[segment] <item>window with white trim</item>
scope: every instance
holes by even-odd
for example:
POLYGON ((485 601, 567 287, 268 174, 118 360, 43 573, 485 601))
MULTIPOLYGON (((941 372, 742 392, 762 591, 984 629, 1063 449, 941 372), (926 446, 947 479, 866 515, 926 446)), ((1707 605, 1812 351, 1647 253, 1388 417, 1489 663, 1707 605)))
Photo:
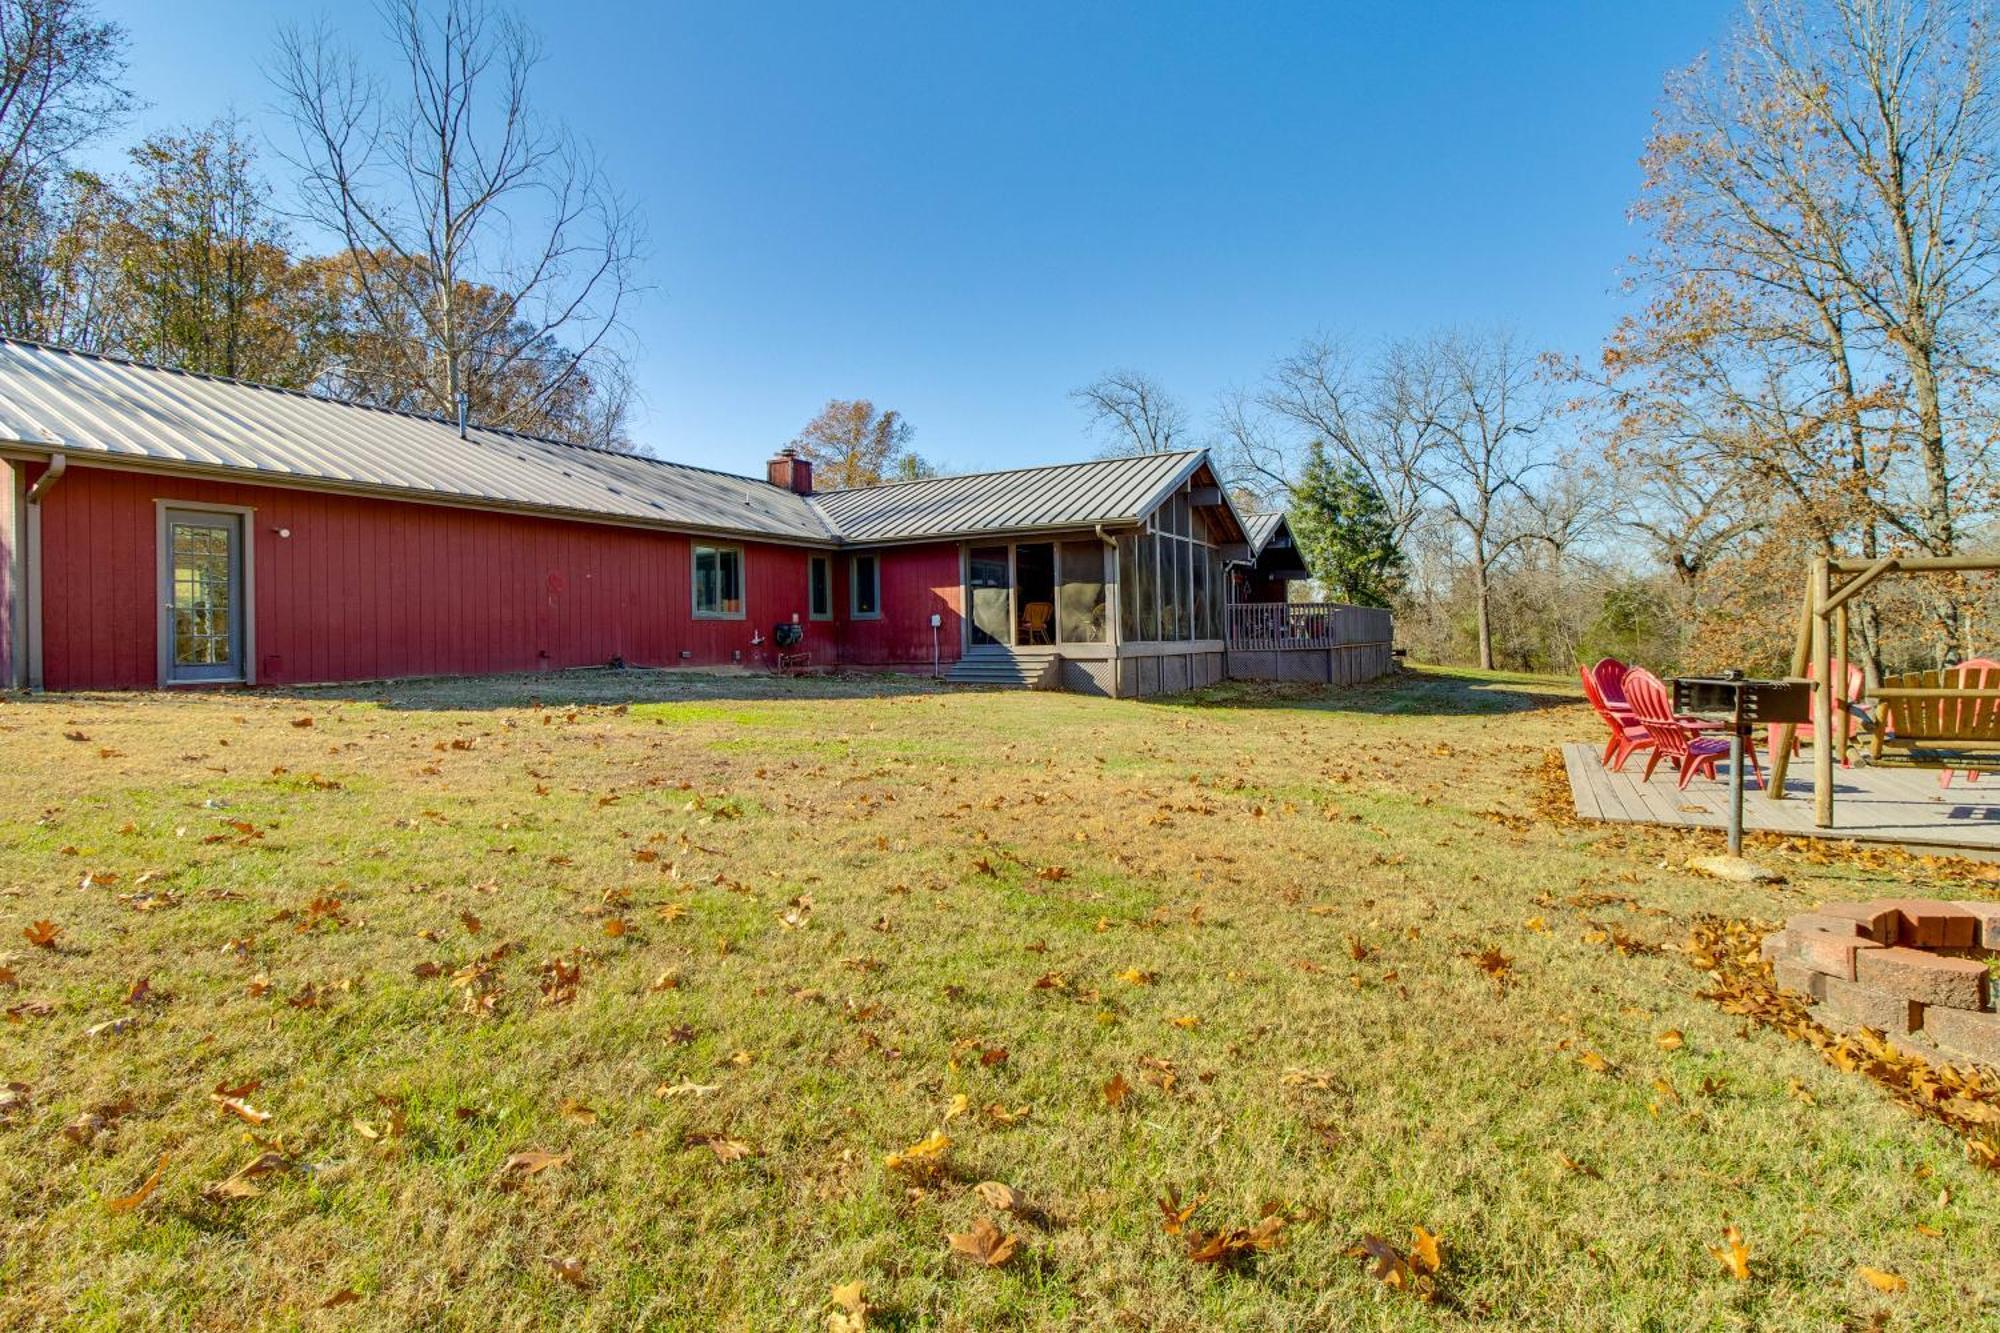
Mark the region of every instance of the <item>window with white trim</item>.
POLYGON ((744 597, 744 555, 741 547, 695 544, 693 548, 693 614, 697 618, 743 619, 745 614, 744 597))
POLYGON ((876 555, 857 555, 852 558, 850 572, 851 616, 856 619, 872 619, 881 616, 880 573, 880 560, 876 555))
POLYGON ((832 593, 830 557, 822 555, 809 556, 809 615, 812 620, 830 620, 832 616, 832 593))

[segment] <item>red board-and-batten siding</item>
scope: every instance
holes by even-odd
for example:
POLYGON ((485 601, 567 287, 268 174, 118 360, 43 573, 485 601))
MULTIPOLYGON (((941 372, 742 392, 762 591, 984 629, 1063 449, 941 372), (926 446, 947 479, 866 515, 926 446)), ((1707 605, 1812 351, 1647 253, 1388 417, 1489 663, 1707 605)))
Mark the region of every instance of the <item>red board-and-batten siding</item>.
POLYGON ((959 546, 953 542, 881 549, 870 552, 880 559, 881 617, 857 620, 850 616, 852 551, 836 551, 836 629, 844 662, 859 666, 928 666, 933 660, 934 640, 930 620, 932 613, 942 616, 935 638, 937 657, 947 666, 962 656, 963 573, 959 546))
POLYGON ((928 667, 931 612, 946 617, 939 635, 947 662, 960 654, 958 553, 955 544, 884 551, 883 619, 847 624, 846 551, 832 552, 839 588, 835 623, 808 621, 807 549, 718 537, 745 550, 745 618, 697 619, 691 605, 691 544, 702 538, 637 528, 357 496, 74 465, 41 502, 43 682, 52 689, 152 687, 158 683, 160 591, 157 503, 248 507, 255 604, 253 659, 259 684, 295 684, 414 676, 507 673, 603 664, 614 657, 643 666, 731 664, 773 666, 772 628, 798 616, 817 663, 928 667))

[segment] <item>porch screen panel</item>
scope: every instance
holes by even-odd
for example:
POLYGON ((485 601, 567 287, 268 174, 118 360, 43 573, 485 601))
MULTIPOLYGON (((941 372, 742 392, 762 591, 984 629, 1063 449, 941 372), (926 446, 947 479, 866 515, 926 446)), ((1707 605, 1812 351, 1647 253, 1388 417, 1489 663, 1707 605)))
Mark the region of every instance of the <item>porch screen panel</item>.
POLYGON ((1228 600, 1228 570, 1222 569, 1222 553, 1213 546, 1203 546, 1202 554, 1208 563, 1208 624, 1201 629, 1203 638, 1222 638, 1222 623, 1227 618, 1224 606, 1228 600))
POLYGON ((1215 524, 1207 510, 1196 507, 1187 489, 1161 502, 1139 534, 1118 538, 1118 566, 1121 638, 1127 642, 1183 642, 1224 638, 1226 574, 1215 540, 1215 524))
POLYGON ((1180 542, 1180 550, 1174 551, 1174 586, 1180 589, 1180 617, 1173 621, 1177 631, 1176 638, 1194 638, 1194 547, 1186 542, 1180 542))
POLYGON ((1105 554, 1101 541, 1062 542, 1059 553, 1058 640, 1064 643, 1096 643, 1105 641, 1106 590, 1105 585, 1105 554))
POLYGON ((1151 533, 1139 537, 1135 591, 1139 605, 1140 631, 1138 638, 1142 641, 1157 641, 1160 637, 1160 611, 1158 565, 1158 548, 1160 544, 1151 533))
POLYGON ((1187 638, 1187 612, 1186 603, 1189 566, 1186 543, 1175 540, 1160 541, 1161 554, 1160 567, 1161 586, 1159 638, 1164 641, 1179 641, 1187 638))
POLYGON ((1195 547, 1192 551, 1191 639, 1207 638, 1210 592, 1209 579, 1209 563, 1206 557, 1207 548, 1195 547))
POLYGON ((1134 642, 1140 640, 1140 600, 1137 588, 1138 566, 1137 558, 1138 538, 1130 534, 1118 538, 1118 569, 1120 624, 1120 637, 1123 642, 1134 642))

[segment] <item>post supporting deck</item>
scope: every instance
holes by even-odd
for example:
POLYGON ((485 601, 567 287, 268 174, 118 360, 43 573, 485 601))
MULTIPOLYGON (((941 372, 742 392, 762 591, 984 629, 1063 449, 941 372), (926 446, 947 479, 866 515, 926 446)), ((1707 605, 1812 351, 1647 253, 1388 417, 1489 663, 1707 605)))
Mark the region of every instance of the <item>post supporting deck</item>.
POLYGON ((1816 679, 1813 692, 1815 823, 1819 828, 1831 828, 1834 821, 1834 757, 1832 739, 1832 719, 1834 692, 1829 602, 1831 594, 1829 559, 1822 555, 1813 563, 1812 628, 1812 647, 1816 679))
MULTIPOLYGON (((1815 605, 1815 572, 1809 568, 1806 575, 1805 588, 1790 667, 1790 675, 1795 678, 1806 676, 1810 661, 1815 605)), ((1766 799, 1783 800, 1791 753, 1797 730, 1796 724, 1787 722, 1777 725, 1769 756, 1770 775, 1765 788, 1766 799)))

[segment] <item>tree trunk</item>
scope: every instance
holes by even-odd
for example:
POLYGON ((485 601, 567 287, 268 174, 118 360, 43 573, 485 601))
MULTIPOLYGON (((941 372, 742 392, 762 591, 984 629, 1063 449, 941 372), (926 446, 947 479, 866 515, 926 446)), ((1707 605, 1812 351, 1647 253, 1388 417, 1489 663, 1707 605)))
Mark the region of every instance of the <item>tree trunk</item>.
MULTIPOLYGON (((1939 389, 1930 347, 1905 342, 1904 347, 1917 409, 1919 435, 1918 450, 1926 485, 1923 515, 1926 543, 1932 555, 1955 554, 1955 524, 1950 494, 1950 481, 1939 389)), ((1939 580, 1933 604, 1941 641, 1941 658, 1964 657, 1972 651, 1964 636, 1965 618, 1956 579, 1939 580)))
POLYGON ((1494 670, 1494 658, 1490 618, 1490 591, 1489 568, 1483 537, 1474 537, 1476 612, 1479 664, 1482 670, 1494 670))

